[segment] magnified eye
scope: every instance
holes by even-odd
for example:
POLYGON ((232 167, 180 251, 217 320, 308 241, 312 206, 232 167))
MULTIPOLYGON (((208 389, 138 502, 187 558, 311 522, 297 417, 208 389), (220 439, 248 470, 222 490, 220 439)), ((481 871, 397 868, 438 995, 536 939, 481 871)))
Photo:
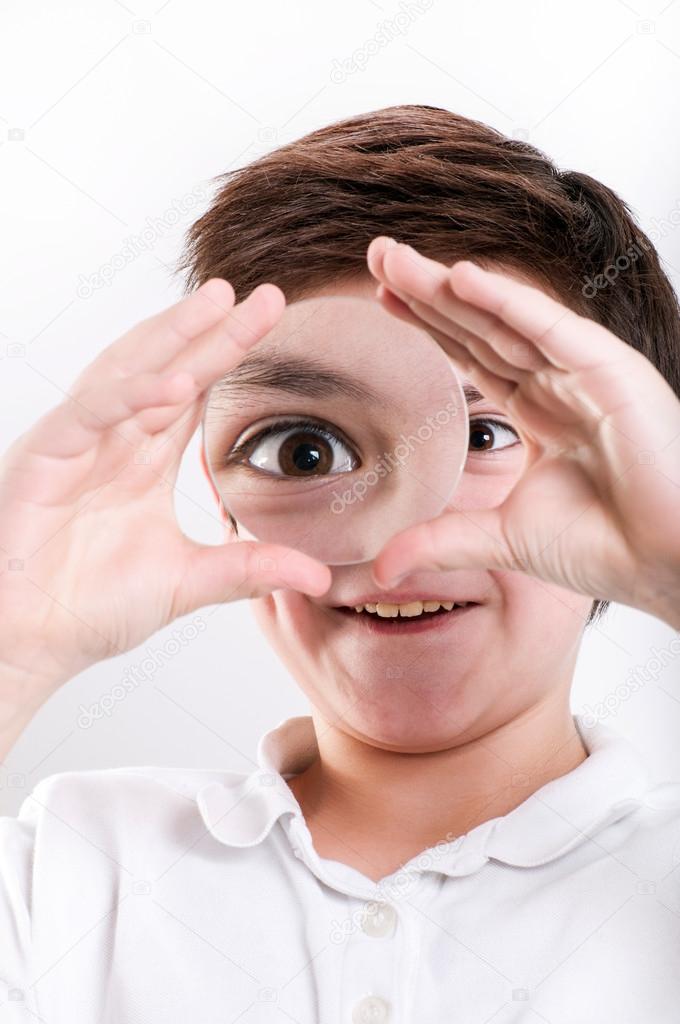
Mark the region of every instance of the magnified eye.
POLYGON ((470 421, 470 430, 469 451, 474 452, 498 451, 520 442, 519 434, 508 424, 492 419, 478 419, 470 421))
POLYGON ((299 422, 286 424, 276 423, 268 426, 249 439, 236 446, 229 458, 230 462, 235 461, 234 456, 261 471, 276 476, 313 477, 350 472, 360 464, 360 460, 348 443, 328 429, 315 422, 299 422))

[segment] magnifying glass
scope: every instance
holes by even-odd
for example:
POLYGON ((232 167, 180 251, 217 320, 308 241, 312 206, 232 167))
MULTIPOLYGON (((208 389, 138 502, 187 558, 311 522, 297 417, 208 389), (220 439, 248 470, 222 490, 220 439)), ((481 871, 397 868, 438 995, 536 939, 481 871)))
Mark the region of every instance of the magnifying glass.
POLYGON ((206 399, 202 425, 206 467, 226 513, 235 519, 240 533, 261 541, 286 544, 333 566, 371 561, 393 533, 442 513, 458 483, 468 451, 469 425, 463 388, 447 355, 427 332, 390 315, 375 300, 344 296, 322 296, 289 304, 275 326, 234 369, 212 387, 206 399))

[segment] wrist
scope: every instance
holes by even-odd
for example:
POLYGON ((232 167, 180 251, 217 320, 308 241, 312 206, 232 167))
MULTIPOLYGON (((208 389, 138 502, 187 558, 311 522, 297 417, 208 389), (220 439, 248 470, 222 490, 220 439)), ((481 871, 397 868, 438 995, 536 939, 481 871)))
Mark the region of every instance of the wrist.
POLYGON ((21 707, 41 704, 55 691, 76 673, 66 671, 56 664, 24 665, 19 661, 10 661, 3 657, 0 661, 0 703, 7 708, 15 707, 18 711, 21 707))
POLYGON ((42 705, 64 680, 50 675, 37 676, 29 672, 7 665, 4 661, 0 663, 0 761, 3 761, 33 717, 42 705))

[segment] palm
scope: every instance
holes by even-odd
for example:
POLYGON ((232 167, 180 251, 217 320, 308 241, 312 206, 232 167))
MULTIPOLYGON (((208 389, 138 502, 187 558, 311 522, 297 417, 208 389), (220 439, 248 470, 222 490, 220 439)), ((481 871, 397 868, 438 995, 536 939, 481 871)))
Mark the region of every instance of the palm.
POLYGON ((556 371, 542 384, 529 377, 506 404, 516 426, 525 436, 528 448, 526 470, 499 510, 499 532, 514 562, 536 576, 590 596, 630 599, 632 583, 640 571, 637 552, 650 552, 661 540, 654 526, 666 515, 669 523, 677 506, 677 484, 662 470, 671 453, 662 456, 653 450, 659 447, 659 422, 667 402, 665 429, 668 435, 673 412, 678 413, 677 401, 658 374, 630 349, 620 362, 573 374, 556 371), (637 381, 636 408, 649 401, 656 414, 631 414, 630 380, 637 381), (639 393, 646 373, 646 395, 639 393))
POLYGON ((588 474, 580 464, 543 454, 521 479, 499 509, 499 533, 507 554, 503 561, 507 568, 518 568, 542 579, 590 596, 598 596, 611 589, 611 578, 627 578, 633 568, 629 551, 614 528, 614 520, 588 474), (598 567, 602 561, 606 561, 608 582, 601 578, 598 567))
POLYGON ((643 356, 601 326, 574 313, 541 291, 502 274, 486 272, 464 262, 447 268, 407 248, 378 239, 369 247, 369 267, 381 283, 379 295, 388 310, 427 329, 485 396, 507 414, 527 447, 524 472, 501 506, 472 513, 454 512, 393 538, 376 561, 376 578, 388 580, 418 566, 515 568, 589 596, 651 608, 666 606, 677 591, 680 572, 680 532, 676 528, 680 474, 680 403, 662 375, 643 356))
POLYGON ((6 564, 0 568, 0 646, 5 664, 49 681, 68 676, 99 659, 130 649, 178 616, 206 604, 269 592, 278 586, 291 585, 321 594, 328 585, 328 569, 306 556, 275 545, 244 543, 210 546, 197 544, 181 533, 174 512, 173 489, 184 449, 200 422, 206 391, 278 320, 284 299, 269 286, 254 292, 232 312, 233 292, 225 281, 211 281, 198 292, 136 328, 108 348, 76 381, 69 399, 47 413, 8 449, 0 463, 0 547, 6 564))
POLYGON ((3 608, 3 631, 21 642, 24 630, 35 636, 36 624, 44 647, 72 667, 81 656, 83 665, 134 646, 171 619, 187 545, 173 513, 172 485, 176 471, 174 446, 164 445, 130 421, 126 435, 136 438, 133 444, 123 440, 124 430, 113 436, 107 434, 98 445, 70 459, 55 459, 37 452, 22 452, 22 459, 4 461, 7 484, 0 505, 4 547, 12 561, 11 568, 0 577, 0 604, 3 608), (154 462, 145 462, 146 454, 156 447, 154 462), (144 586, 139 584, 143 568, 144 586))

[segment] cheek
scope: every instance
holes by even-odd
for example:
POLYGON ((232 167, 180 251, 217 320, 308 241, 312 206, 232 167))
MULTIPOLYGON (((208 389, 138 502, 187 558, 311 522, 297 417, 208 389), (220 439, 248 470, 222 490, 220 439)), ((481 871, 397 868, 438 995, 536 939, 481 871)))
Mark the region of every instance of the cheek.
POLYGON ((261 598, 253 599, 250 603, 256 621, 272 647, 291 670, 300 670, 309 650, 313 650, 318 643, 318 624, 316 628, 305 598, 300 594, 293 591, 278 591, 261 598))
POLYGON ((544 651, 549 658, 555 656, 559 659, 570 649, 578 646, 592 603, 592 599, 556 585, 547 583, 519 573, 493 573, 503 594, 505 609, 506 625, 511 635, 535 657, 539 651, 544 651))
POLYGON ((453 498, 455 506, 463 509, 492 508, 501 504, 510 492, 521 475, 523 456, 506 460, 502 463, 491 464, 491 460, 484 464, 474 463, 469 459, 453 498))

